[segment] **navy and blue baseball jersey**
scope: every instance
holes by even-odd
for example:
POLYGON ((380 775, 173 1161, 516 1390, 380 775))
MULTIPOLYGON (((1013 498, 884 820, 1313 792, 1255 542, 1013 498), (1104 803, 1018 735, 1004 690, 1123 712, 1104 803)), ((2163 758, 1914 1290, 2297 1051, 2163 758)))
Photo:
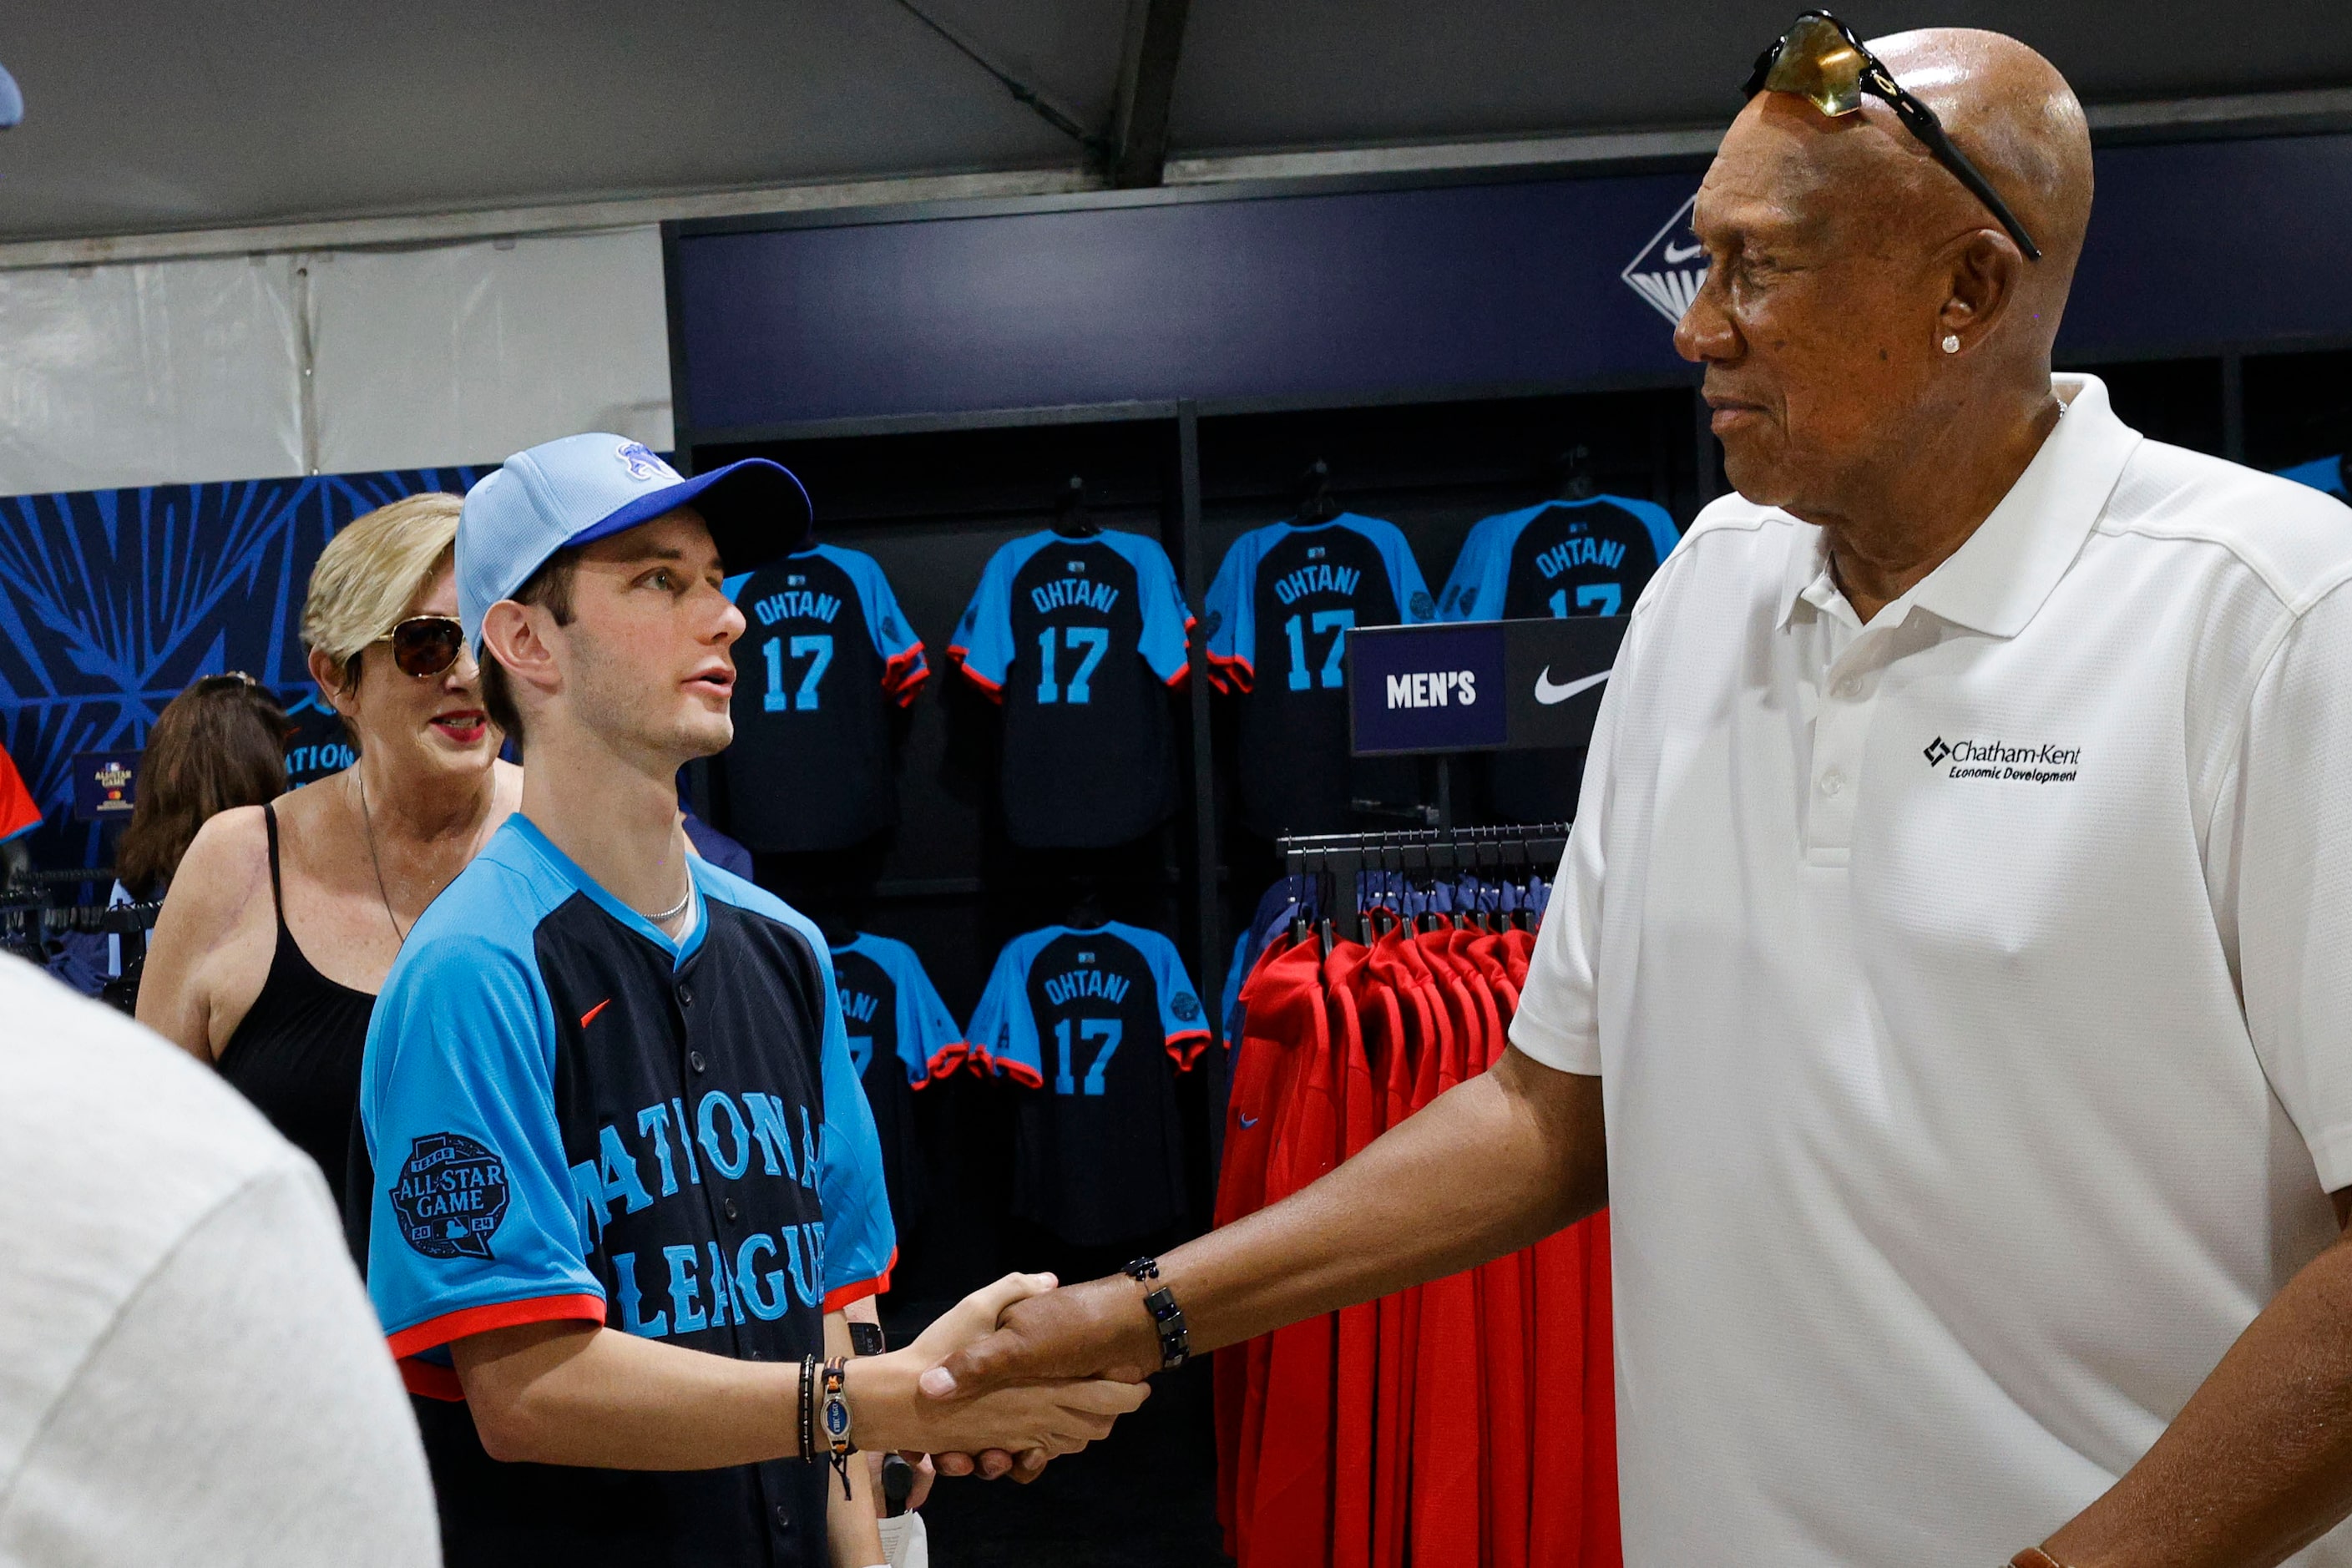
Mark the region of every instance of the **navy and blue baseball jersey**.
POLYGON ((861 842, 898 821, 889 711, 910 703, 929 674, 923 652, 877 563, 860 552, 821 543, 726 584, 748 625, 733 651, 738 675, 731 707, 736 739, 721 758, 730 834, 760 852, 832 850, 861 842))
POLYGON ((1023 1097, 1018 1114, 1013 1213, 1075 1244, 1097 1246, 1137 1237, 1177 1222, 1185 1213, 1185 1167, 1173 1074, 1189 1068, 1211 1037, 1203 1010, 1172 942, 1158 933, 1115 922, 1090 929, 1053 926, 1023 934, 1003 949, 967 1035, 994 1070, 1038 1092, 1023 1097))
POLYGON ((932 984, 914 950, 903 942, 860 932, 847 943, 831 950, 849 1051, 875 1119, 892 1217, 900 1233, 910 1233, 928 1204, 928 1176, 914 1123, 913 1092, 960 1066, 966 1054, 962 1033, 932 984))
MULTIPOLYGON (((1459 621, 1625 615, 1679 538, 1670 515, 1654 502, 1601 495, 1583 501, 1551 501, 1477 522, 1465 542, 1439 601, 1442 617, 1459 621)), ((1584 754, 1580 748, 1564 752, 1498 752, 1485 760, 1491 808, 1501 820, 1526 823, 1567 821, 1575 816, 1584 754)))
POLYGON ((949 650, 969 678, 1005 710, 1001 793, 1008 835, 1026 847, 1103 847, 1134 839, 1167 819, 1175 803, 1173 721, 1166 693, 1186 679, 1190 614, 1167 554, 1156 541, 1138 534, 1107 531, 1079 539, 1045 531, 1011 542, 992 556, 949 650))
POLYGON ((1582 501, 1554 501, 1485 519, 1473 527, 1438 602, 1441 618, 1457 621, 1626 615, 1679 536, 1669 514, 1654 502, 1601 495, 1582 501))
POLYGON ((1437 618, 1422 574, 1401 530, 1384 521, 1347 512, 1321 525, 1275 524, 1244 533, 1228 551, 1208 594, 1205 622, 1212 674, 1221 690, 1243 694, 1238 732, 1244 820, 1264 837, 1344 830, 1350 823, 1353 797, 1402 804, 1417 791, 1418 771, 1409 759, 1351 759, 1344 658, 1346 632, 1352 627, 1418 623, 1437 618))
POLYGON ((492 1462, 482 1450, 446 1347, 473 1333, 530 1321, 579 1320, 714 1354, 773 1362, 822 1353, 822 1314, 882 1287, 896 1251, 874 1121, 856 1080, 827 948, 812 925, 766 892, 696 858, 688 860, 699 900, 693 928, 675 942, 593 880, 518 814, 420 918, 391 971, 369 1026, 359 1106, 371 1178, 362 1188, 368 1288, 411 1391, 432 1461, 448 1562, 822 1564, 825 1559, 824 1467, 787 1461, 704 1471, 645 1473, 492 1462))

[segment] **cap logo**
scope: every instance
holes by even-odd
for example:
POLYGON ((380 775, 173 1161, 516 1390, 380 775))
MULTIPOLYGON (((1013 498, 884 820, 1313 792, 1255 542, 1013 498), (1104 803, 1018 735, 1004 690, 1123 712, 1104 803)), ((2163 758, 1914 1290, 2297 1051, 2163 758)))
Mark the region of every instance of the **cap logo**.
POLYGON ((617 449, 616 455, 633 479, 641 481, 650 481, 666 479, 675 479, 678 477, 659 457, 641 443, 633 441, 621 445, 617 449))

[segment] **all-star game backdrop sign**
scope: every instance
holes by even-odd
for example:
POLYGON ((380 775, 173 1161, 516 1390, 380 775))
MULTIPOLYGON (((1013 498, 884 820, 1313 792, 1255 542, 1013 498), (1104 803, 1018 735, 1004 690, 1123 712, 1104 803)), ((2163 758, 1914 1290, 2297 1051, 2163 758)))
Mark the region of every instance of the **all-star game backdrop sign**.
POLYGON ((74 759, 79 753, 137 752, 164 704, 200 676, 240 669, 278 691, 300 728, 289 751, 289 773, 299 784, 350 761, 334 717, 320 708, 306 670, 299 626, 310 570, 329 537, 354 518, 404 495, 438 489, 461 493, 488 468, 457 468, 0 498, 0 738, 47 818, 28 840, 37 863, 100 865, 106 858, 102 823, 75 821, 74 759))

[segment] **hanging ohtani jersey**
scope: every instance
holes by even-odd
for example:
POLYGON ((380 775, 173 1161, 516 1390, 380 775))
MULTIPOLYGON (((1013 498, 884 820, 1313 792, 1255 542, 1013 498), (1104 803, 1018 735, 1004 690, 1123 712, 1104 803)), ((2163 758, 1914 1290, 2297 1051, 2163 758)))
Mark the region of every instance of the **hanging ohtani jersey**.
POLYGON ((1472 529, 1439 601, 1440 618, 1457 621, 1626 615, 1679 536, 1669 514, 1654 502, 1602 495, 1583 501, 1554 501, 1485 519, 1472 529))
POLYGON ((1188 1069, 1210 1038, 1205 1014, 1172 943, 1160 934, 1114 922, 1096 928, 1047 927, 1018 937, 1002 951, 967 1036, 997 1072, 1032 1089, 1019 1106, 1013 1212, 1078 1245, 1102 1245, 1146 1234, 1177 1222, 1185 1213, 1185 1164, 1173 1074, 1188 1069))
POLYGON ((1005 710, 1001 796, 1009 837, 1026 847, 1101 847, 1133 840, 1168 818, 1175 801, 1173 722, 1166 693, 1185 680, 1190 616, 1168 555, 1155 540, 1106 530, 1084 538, 1041 531, 1007 544, 992 558, 950 649, 966 676, 1005 710))
POLYGON ((908 1234, 928 1206, 928 1176, 914 1123, 913 1092, 961 1065, 966 1054, 961 1034, 911 946, 888 938, 860 932, 848 943, 830 950, 850 1055, 874 1115, 891 1213, 898 1231, 908 1234))
MULTIPOLYGON (((1555 501, 1486 519, 1473 528, 1439 600, 1442 617, 1456 621, 1627 615, 1678 536, 1669 513, 1653 502, 1604 495, 1584 501, 1555 501)), ((1498 752, 1485 760, 1492 808, 1503 821, 1528 823, 1568 821, 1575 816, 1584 753, 1580 748, 1562 752, 1498 752)))
POLYGON ((768 894, 695 857, 687 860, 698 897, 693 926, 675 942, 598 884, 518 813, 418 920, 394 963, 372 1016, 359 1099, 367 1171, 349 1194, 370 1292, 415 1401, 453 1566, 512 1563, 812 1565, 826 1562, 824 1468, 793 1460, 701 1470, 645 1472, 492 1461, 481 1445, 448 1346, 492 1329, 544 1321, 583 1321, 716 1355, 776 1363, 823 1353, 822 1315, 882 1288, 896 1250, 872 1116, 854 1073, 829 954, 814 927, 768 894))
POLYGON ((720 761, 728 832, 757 852, 846 848, 895 824, 898 813, 888 712, 911 702, 928 674, 924 654, 877 563, 863 552, 822 543, 726 584, 748 624, 733 652, 738 675, 730 710, 736 736, 720 761))
POLYGON ((1239 726, 1240 772, 1244 821, 1261 836, 1341 831, 1350 825, 1353 798, 1399 805, 1414 797, 1418 774, 1409 759, 1351 759, 1345 680, 1345 638, 1349 628, 1433 621, 1436 610, 1403 534, 1391 523, 1347 512, 1321 525, 1275 524, 1244 533, 1228 551, 1206 598, 1207 653, 1218 689, 1242 695, 1239 726))

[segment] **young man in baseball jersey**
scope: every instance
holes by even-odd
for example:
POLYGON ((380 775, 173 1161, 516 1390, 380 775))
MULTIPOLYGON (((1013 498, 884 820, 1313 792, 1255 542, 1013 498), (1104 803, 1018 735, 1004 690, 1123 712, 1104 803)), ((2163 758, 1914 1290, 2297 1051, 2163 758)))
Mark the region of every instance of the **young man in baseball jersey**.
MULTIPOLYGON (((883 1288, 896 1251, 873 1122, 853 1066, 826 944, 811 923, 755 887, 688 855, 675 801, 676 770, 730 739, 731 645, 745 627, 722 580, 803 542, 808 503, 791 474, 757 459, 685 481, 642 445, 583 435, 520 452, 468 495, 456 545, 461 621, 485 668, 486 704, 529 759, 522 808, 416 923, 374 1009, 362 1087, 370 1289, 415 1401, 434 1472, 448 1563, 718 1563, 865 1568, 882 1560, 864 1463, 846 1463, 850 1447, 965 1450, 970 1437, 913 1415, 925 1344, 978 1335, 1035 1281, 1015 1276, 971 1298, 906 1352, 850 1362, 845 1307, 883 1288)), ((1122 1384, 1034 1386, 986 1416, 990 1443, 1051 1451, 1097 1435, 1137 1398, 1122 1384)))

